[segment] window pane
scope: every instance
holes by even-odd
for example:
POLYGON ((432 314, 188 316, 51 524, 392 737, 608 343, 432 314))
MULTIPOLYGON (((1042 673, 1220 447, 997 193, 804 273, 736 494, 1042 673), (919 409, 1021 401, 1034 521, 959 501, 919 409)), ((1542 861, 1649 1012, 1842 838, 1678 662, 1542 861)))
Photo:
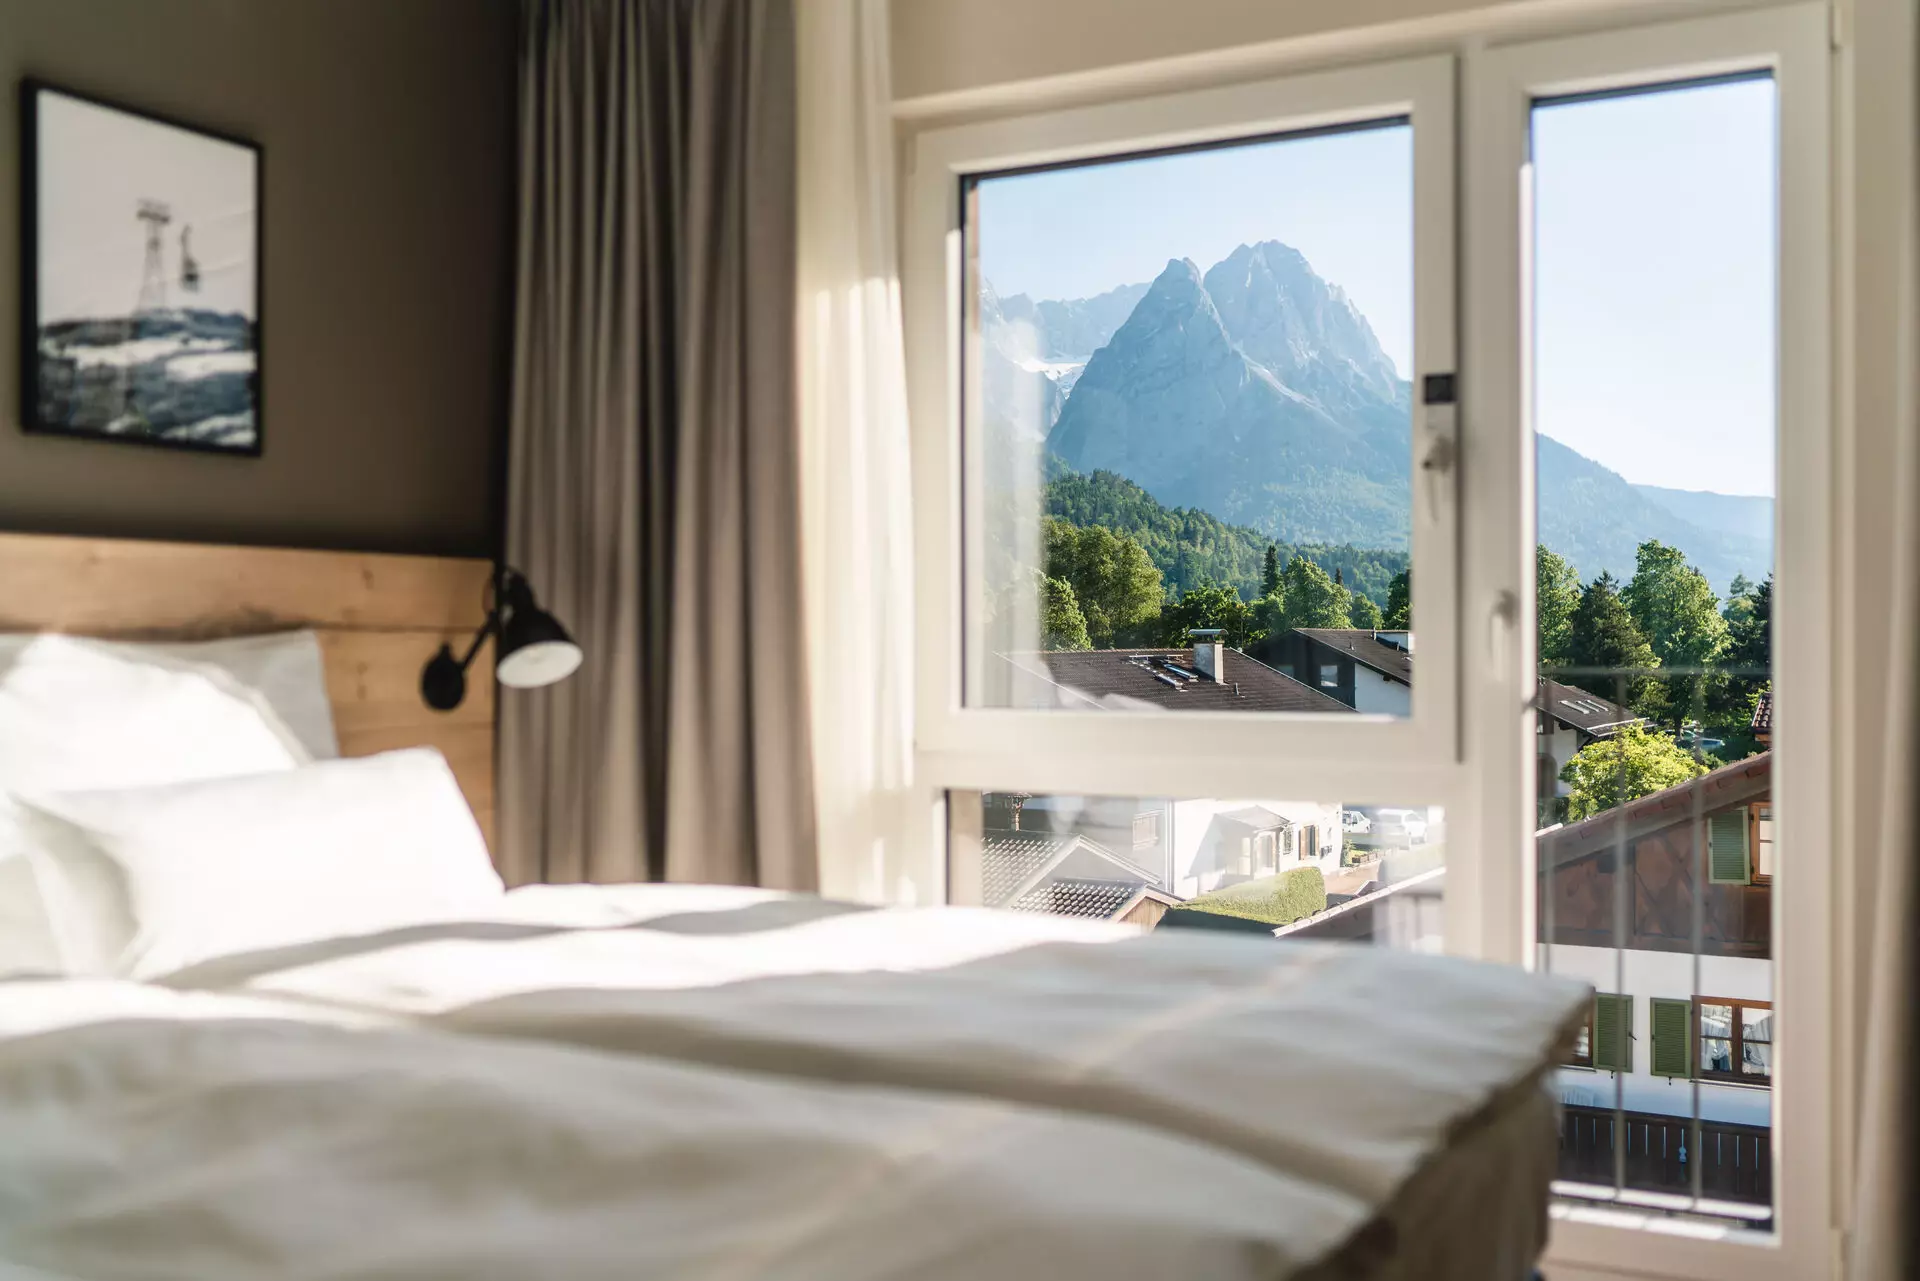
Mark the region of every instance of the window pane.
POLYGON ((1412 127, 1398 122, 977 178, 966 189, 969 279, 965 392, 971 477, 966 604, 966 702, 988 707, 1409 714, 1412 673, 1409 593, 1412 481, 1412 127))
POLYGON ((1563 1192, 1677 1194, 1693 1211, 1765 1226, 1772 1220, 1771 1094, 1736 1082, 1770 1076, 1770 1012, 1736 1003, 1771 1001, 1773 963, 1769 885, 1774 858, 1771 786, 1771 622, 1775 471, 1776 94, 1771 78, 1756 77, 1537 103, 1532 113, 1534 389, 1539 673, 1537 772, 1540 964, 1645 1004, 1715 998, 1698 1004, 1698 1083, 1652 1075, 1645 1055, 1609 1081, 1563 1069, 1569 1125, 1626 1137, 1623 1149, 1563 1147, 1563 1192), (1645 1158, 1683 1139, 1693 1158, 1683 1163, 1645 1158))
POLYGON ((1001 908, 1126 921, 1157 928, 1189 927, 1246 930, 1299 939, 1335 939, 1434 952, 1441 951, 1445 852, 1444 815, 1439 808, 1350 807, 1335 801, 1043 795, 949 792, 951 889, 954 900, 1001 908), (1148 815, 1161 839, 1145 847, 1130 840, 1148 815))

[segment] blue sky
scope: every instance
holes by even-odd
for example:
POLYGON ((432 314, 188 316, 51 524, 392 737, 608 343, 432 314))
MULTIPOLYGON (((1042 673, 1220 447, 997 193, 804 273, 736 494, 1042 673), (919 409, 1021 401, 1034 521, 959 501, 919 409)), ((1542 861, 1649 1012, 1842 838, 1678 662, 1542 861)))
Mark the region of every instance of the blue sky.
MULTIPOLYGON (((1672 92, 1547 106, 1535 112, 1537 426, 1634 482, 1739 494, 1772 494, 1774 447, 1774 90, 1769 81, 1748 81, 1672 92)), ((1348 291, 1403 376, 1411 374, 1411 131, 1399 126, 996 179, 980 186, 980 248, 983 271, 1001 293, 1072 299, 1155 277, 1171 257, 1190 257, 1204 270, 1244 243, 1277 238, 1299 249, 1321 275, 1348 291)))

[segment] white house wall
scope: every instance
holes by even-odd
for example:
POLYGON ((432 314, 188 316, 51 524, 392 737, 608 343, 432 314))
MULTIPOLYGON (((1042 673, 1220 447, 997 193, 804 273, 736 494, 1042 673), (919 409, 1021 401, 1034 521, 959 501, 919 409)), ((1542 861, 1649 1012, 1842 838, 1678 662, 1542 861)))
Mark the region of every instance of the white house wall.
POLYGON ((1227 849, 1219 815, 1253 806, 1264 808, 1293 823, 1297 841, 1301 827, 1317 824, 1320 847, 1317 857, 1303 859, 1296 845, 1295 858, 1280 858, 1281 871, 1311 861, 1329 873, 1338 867, 1343 840, 1340 803, 1231 799, 1174 800, 1171 805, 1172 894, 1185 899, 1249 879, 1232 869, 1237 850, 1227 849))
POLYGON ((1354 663, 1354 709, 1360 713, 1405 716, 1411 715, 1411 687, 1392 680, 1360 664, 1354 663))
MULTIPOLYGON (((1771 1124, 1772 1091, 1766 1088, 1668 1078, 1651 1075, 1650 998, 1688 1000, 1700 996, 1772 1002, 1772 963, 1764 960, 1650 951, 1561 945, 1539 947, 1540 968, 1590 982, 1598 992, 1633 996, 1632 1072, 1619 1075, 1621 1103, 1626 1110, 1691 1117, 1694 1087, 1698 1085, 1702 1120, 1764 1126, 1771 1124)), ((1611 1108, 1616 1100, 1615 1072, 1565 1067, 1558 1072, 1562 1103, 1611 1108)))

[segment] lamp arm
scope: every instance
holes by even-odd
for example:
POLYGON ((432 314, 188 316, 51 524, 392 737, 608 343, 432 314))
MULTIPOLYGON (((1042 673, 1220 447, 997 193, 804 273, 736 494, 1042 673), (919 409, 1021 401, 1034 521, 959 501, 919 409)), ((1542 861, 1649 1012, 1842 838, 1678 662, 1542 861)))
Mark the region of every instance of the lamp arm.
POLYGON ((499 618, 499 611, 497 607, 490 611, 477 631, 470 645, 459 662, 459 668, 463 675, 470 667, 490 634, 497 630, 499 618))

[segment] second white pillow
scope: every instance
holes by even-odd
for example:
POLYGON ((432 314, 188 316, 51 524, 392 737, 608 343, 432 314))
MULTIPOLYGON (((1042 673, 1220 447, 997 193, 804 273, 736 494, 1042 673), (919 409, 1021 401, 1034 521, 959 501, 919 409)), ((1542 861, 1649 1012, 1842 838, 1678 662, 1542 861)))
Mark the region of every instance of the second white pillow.
POLYGON ((211 958, 326 938, 371 933, 488 908, 504 893, 481 833, 443 756, 431 749, 411 749, 264 774, 116 791, 77 792, 22 798, 42 890, 60 901, 53 914, 66 972, 153 979, 211 958))

